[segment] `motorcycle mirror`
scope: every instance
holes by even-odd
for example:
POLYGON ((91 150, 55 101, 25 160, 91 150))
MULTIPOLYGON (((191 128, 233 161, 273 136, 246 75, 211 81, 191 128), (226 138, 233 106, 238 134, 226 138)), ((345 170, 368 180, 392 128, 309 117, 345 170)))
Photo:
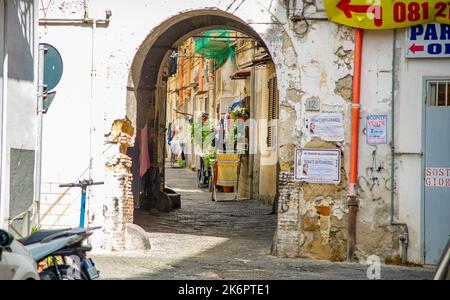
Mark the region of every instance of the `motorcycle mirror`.
POLYGON ((11 245, 14 240, 14 237, 6 231, 2 230, 0 230, 0 247, 7 247, 11 245))

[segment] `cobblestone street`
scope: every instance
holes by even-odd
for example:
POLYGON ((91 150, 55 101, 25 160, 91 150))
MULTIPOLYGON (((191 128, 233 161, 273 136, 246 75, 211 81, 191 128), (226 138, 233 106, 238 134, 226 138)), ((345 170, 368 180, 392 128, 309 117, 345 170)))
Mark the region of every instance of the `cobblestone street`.
MULTIPOLYGON (((367 279, 367 266, 358 264, 336 263, 298 259, 281 259, 270 255, 273 236, 276 225, 276 216, 271 214, 271 209, 263 206, 256 201, 234 202, 212 202, 210 193, 205 190, 197 189, 197 181, 194 173, 188 170, 167 168, 167 186, 182 194, 182 209, 166 214, 151 216, 146 212, 136 212, 136 223, 141 226, 148 232, 153 249, 146 254, 138 253, 122 253, 111 256, 98 254, 94 259, 103 279, 165 279, 194 280, 223 279, 227 280, 242 279, 254 280, 285 279, 367 279)), ((383 279, 432 279, 434 269, 428 267, 422 268, 408 268, 389 266, 382 266, 381 275, 383 279)))

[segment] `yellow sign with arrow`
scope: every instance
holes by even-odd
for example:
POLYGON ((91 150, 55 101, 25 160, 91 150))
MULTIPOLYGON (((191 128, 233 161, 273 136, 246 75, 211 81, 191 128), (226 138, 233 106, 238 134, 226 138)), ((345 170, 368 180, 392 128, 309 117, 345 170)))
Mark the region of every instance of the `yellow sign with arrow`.
POLYGON ((450 1, 446 0, 325 0, 325 6, 327 14, 332 21, 341 24, 357 28, 368 29, 388 29, 410 27, 416 25, 437 22, 446 24, 450 24, 450 1))

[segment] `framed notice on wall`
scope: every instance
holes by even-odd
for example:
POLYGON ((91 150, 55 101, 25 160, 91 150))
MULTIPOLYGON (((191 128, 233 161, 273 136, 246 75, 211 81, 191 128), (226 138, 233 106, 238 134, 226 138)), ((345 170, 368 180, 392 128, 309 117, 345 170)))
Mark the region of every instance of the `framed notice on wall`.
POLYGON ((295 180, 311 183, 334 184, 340 184, 341 156, 341 150, 335 150, 297 149, 296 153, 295 170, 295 180))
POLYGON ((337 142, 344 141, 344 127, 343 114, 339 113, 320 113, 316 114, 307 114, 306 119, 306 123, 309 134, 313 137, 318 137, 326 141, 333 141, 337 142))

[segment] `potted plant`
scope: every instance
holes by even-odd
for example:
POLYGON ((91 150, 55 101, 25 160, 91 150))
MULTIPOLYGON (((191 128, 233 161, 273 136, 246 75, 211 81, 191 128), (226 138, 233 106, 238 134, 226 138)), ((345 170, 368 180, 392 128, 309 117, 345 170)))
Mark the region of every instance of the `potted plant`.
POLYGON ((205 162, 206 168, 208 168, 209 169, 212 165, 212 161, 216 159, 216 153, 217 152, 213 151, 211 152, 205 156, 204 160, 205 162))
POLYGON ((214 137, 213 131, 211 128, 211 124, 210 124, 208 115, 205 113, 203 113, 202 116, 197 119, 197 121, 192 123, 191 128, 191 136, 193 143, 200 146, 212 144, 211 143, 214 137))
POLYGON ((238 120, 242 120, 247 121, 250 116, 250 112, 249 108, 243 105, 236 107, 231 113, 233 119, 238 120))

